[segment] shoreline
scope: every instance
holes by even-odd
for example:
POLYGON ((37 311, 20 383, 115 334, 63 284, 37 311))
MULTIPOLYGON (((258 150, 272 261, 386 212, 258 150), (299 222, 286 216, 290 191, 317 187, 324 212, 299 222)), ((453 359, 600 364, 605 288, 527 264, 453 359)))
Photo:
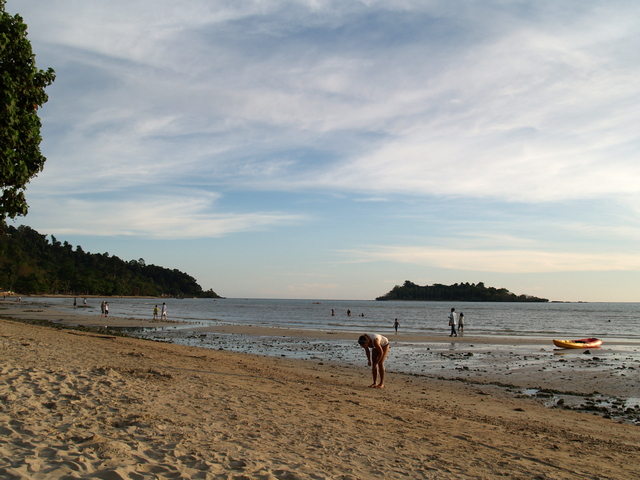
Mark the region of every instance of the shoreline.
POLYGON ((640 427, 562 408, 547 408, 533 398, 516 397, 496 387, 390 372, 385 390, 367 388, 371 374, 364 361, 355 366, 252 355, 73 330, 62 330, 0 319, 0 350, 3 356, 0 419, 4 429, 0 441, 0 474, 9 478, 39 479, 77 477, 161 479, 178 478, 302 478, 355 480, 362 478, 484 479, 519 478, 581 479, 585 478, 640 479, 640 427))
POLYGON ((0 317, 7 317, 19 319, 26 319, 43 320, 68 326, 80 326, 90 328, 134 328, 165 327, 174 326, 183 323, 172 321, 159 321, 129 318, 110 315, 105 317, 97 313, 92 313, 96 307, 92 306, 86 308, 82 305, 75 307, 70 306, 64 310, 51 306, 46 306, 36 303, 8 301, 0 301, 0 317))
MULTIPOLYGON (((601 348, 580 350, 557 349, 549 338, 498 336, 421 336, 400 334, 388 336, 392 346, 386 369, 392 374, 407 374, 436 379, 467 382, 478 385, 499 385, 513 389, 516 396, 528 392, 530 396, 540 395, 545 403, 552 406, 559 402, 578 408, 585 404, 585 397, 597 393, 596 399, 600 405, 608 405, 602 412, 625 421, 640 424, 640 412, 634 411, 640 404, 640 342, 608 340, 601 348), (609 408, 614 401, 619 406, 609 408), (549 396, 541 392, 553 392, 549 396)), ((217 350, 271 357, 279 357, 358 368, 362 365, 363 351, 356 345, 357 333, 344 331, 315 330, 224 324, 203 326, 198 322, 191 323, 149 320, 84 314, 81 308, 63 310, 26 304, 20 306, 0 304, 0 317, 49 321, 58 324, 91 328, 105 332, 116 331, 140 338, 211 350, 217 350)))
MULTIPOLYGON (((249 301, 229 299, 222 301, 175 300, 166 299, 170 320, 206 325, 232 324, 300 329, 310 329, 349 331, 359 334, 361 329, 383 334, 393 334, 391 318, 400 317, 400 334, 447 337, 450 332, 445 322, 440 319, 442 303, 426 302, 424 307, 411 302, 381 302, 366 301, 360 304, 349 301, 338 305, 318 305, 314 302, 294 300, 274 301, 269 300, 249 301), (349 319, 348 308, 359 314, 349 319)), ((514 338, 524 335, 528 338, 571 339, 587 337, 598 337, 606 341, 640 341, 635 320, 640 313, 637 308, 620 305, 613 307, 590 307, 582 312, 583 307, 533 307, 523 310, 516 304, 486 304, 481 302, 464 307, 470 310, 467 335, 514 338), (514 321, 503 321, 506 315, 514 321)), ((150 320, 156 299, 123 298, 109 300, 112 315, 131 318, 131 326, 135 325, 135 319, 150 320)), ((59 309, 63 312, 72 312, 73 299, 30 297, 27 302, 59 309)), ((89 299, 87 313, 99 314, 100 299, 89 299)), ((188 323, 176 323, 183 326, 188 323)))
MULTIPOLYGON (((46 319, 69 326, 77 325, 92 328, 152 329, 158 327, 172 328, 226 334, 244 334, 268 336, 276 336, 286 332, 287 336, 298 338, 305 338, 323 339, 330 335, 335 339, 346 340, 352 339, 361 333, 356 331, 325 329, 305 329, 285 327, 273 327, 244 324, 221 323, 212 325, 204 325, 198 320, 192 322, 168 320, 164 321, 111 315, 105 317, 98 314, 85 313, 83 306, 60 308, 56 306, 44 306, 40 304, 26 302, 18 303, 12 300, 0 301, 0 316, 23 318, 46 319)), ((547 346, 552 345, 552 336, 542 336, 506 334, 502 335, 460 335, 451 339, 446 333, 441 335, 406 334, 402 333, 395 335, 391 331, 383 334, 391 340, 402 342, 427 343, 464 343, 511 345, 529 344, 547 346)), ((614 337, 607 337, 605 346, 615 346, 640 347, 640 339, 626 339, 614 337)), ((89 306, 88 310, 94 310, 96 306, 89 306)), ((130 297, 134 298, 157 298, 155 297, 130 297)))

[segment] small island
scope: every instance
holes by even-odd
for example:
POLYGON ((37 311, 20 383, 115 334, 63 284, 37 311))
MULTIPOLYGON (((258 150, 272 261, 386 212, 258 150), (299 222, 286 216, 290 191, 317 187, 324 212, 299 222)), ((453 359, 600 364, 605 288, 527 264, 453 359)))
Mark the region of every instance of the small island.
POLYGON ((438 284, 422 286, 413 283, 407 280, 402 286, 397 285, 389 292, 385 295, 375 298, 379 301, 396 300, 419 301, 454 301, 477 302, 547 302, 550 300, 527 295, 517 295, 504 288, 486 287, 482 281, 477 284, 463 283, 451 285, 446 285, 438 284))

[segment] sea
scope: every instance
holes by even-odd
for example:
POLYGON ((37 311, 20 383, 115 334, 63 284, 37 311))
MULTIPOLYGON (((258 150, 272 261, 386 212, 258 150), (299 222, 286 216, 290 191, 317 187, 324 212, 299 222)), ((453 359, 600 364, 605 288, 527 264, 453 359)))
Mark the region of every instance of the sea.
MULTIPOLYGON (((353 300, 251 299, 179 299, 109 298, 110 315, 129 318, 152 319, 154 306, 167 302, 168 319, 181 323, 183 328, 227 324, 332 331, 392 334, 394 321, 398 319, 400 333, 426 336, 449 335, 448 318, 451 307, 465 316, 465 334, 477 336, 508 336, 546 338, 580 338, 593 337, 623 340, 640 340, 640 303, 581 303, 441 302, 353 300)), ((73 298, 29 297, 28 301, 44 304, 59 308, 73 308, 73 298)), ((100 298, 88 298, 88 309, 82 313, 100 313, 100 298)), ((83 305, 83 298, 77 297, 78 306, 83 305)))

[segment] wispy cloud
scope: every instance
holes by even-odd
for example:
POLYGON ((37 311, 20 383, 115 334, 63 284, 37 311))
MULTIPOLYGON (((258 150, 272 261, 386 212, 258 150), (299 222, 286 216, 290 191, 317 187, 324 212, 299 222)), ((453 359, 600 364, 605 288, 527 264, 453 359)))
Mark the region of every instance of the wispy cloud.
POLYGON ((531 273, 629 271, 637 271, 640 267, 640 257, 637 252, 627 253, 605 253, 551 252, 528 250, 475 250, 417 247, 389 247, 385 246, 344 252, 358 262, 384 261, 410 264, 454 270, 501 273, 531 273))
POLYGON ((278 226, 299 224, 308 220, 305 216, 273 211, 241 212, 217 212, 213 205, 216 196, 204 194, 197 196, 192 193, 188 196, 168 194, 164 195, 147 195, 142 198, 132 198, 120 200, 52 199, 43 199, 37 198, 31 207, 38 212, 33 215, 41 228, 48 233, 59 234, 97 236, 137 236, 153 238, 175 239, 220 237, 239 232, 260 231, 278 226), (68 214, 70 218, 62 224, 56 218, 62 213, 68 214))
MULTIPOLYGON (((640 167, 636 160, 637 86, 638 64, 615 50, 639 45, 636 27, 615 10, 571 3, 562 8, 545 3, 529 3, 526 8, 488 4, 465 14, 451 10, 441 2, 364 3, 343 8, 334 2, 271 2, 240 3, 194 2, 179 8, 167 2, 78 5, 73 18, 54 13, 59 28, 39 24, 38 38, 61 48, 66 62, 54 87, 60 96, 51 103, 78 103, 83 115, 51 149, 62 169, 72 170, 105 188, 114 181, 132 183, 161 182, 164 175, 182 179, 196 173, 205 183, 221 181, 215 173, 224 173, 224 183, 250 188, 355 190, 371 194, 454 195, 534 202, 614 195, 637 191, 640 167), (65 86, 73 65, 81 65, 112 81, 95 96, 65 86), (93 155, 92 176, 81 166, 93 155)), ((46 124, 52 124, 57 111, 44 109, 46 124)))

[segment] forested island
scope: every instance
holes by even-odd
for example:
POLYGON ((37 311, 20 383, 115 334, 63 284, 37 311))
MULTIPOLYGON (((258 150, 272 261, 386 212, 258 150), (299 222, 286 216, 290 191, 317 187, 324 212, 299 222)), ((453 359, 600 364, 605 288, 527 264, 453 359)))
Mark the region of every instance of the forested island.
POLYGON ((451 285, 446 285, 436 284, 429 286, 423 286, 417 285, 407 280, 401 287, 397 285, 389 292, 386 295, 375 298, 379 301, 392 300, 439 301, 458 301, 481 302, 548 302, 548 299, 540 298, 527 295, 516 295, 504 288, 486 287, 481 281, 477 284, 462 283, 451 285))
POLYGON ((94 295, 115 296, 155 296, 221 298, 212 290, 204 291, 193 277, 176 269, 169 269, 154 265, 147 265, 143 259, 126 261, 108 254, 94 254, 86 252, 78 245, 75 249, 67 242, 61 243, 52 234, 49 238, 27 226, 13 227, 8 225, 4 234, 0 234, 0 290, 11 291, 22 294, 56 294, 86 296, 94 295))

